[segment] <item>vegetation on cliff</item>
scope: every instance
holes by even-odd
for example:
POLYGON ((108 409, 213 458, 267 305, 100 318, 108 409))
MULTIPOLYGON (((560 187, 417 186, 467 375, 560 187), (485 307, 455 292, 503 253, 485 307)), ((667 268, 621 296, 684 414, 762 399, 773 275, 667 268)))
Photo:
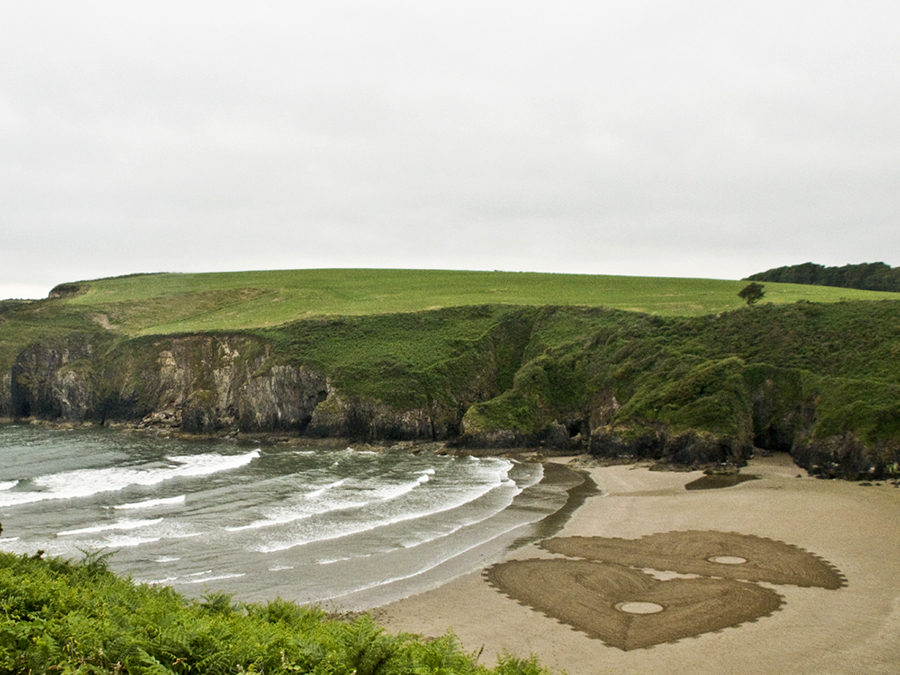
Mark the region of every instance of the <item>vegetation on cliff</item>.
POLYGON ((754 446, 790 451, 801 464, 822 475, 875 476, 897 473, 900 460, 900 303, 897 294, 769 283, 764 301, 746 308, 737 294, 743 282, 501 273, 346 270, 207 275, 142 275, 66 285, 45 302, 0 304, 0 398, 0 416, 127 422, 190 432, 270 432, 377 439, 442 439, 474 447, 533 445, 612 456, 649 457, 683 463, 742 462, 754 446))
POLYGON ((534 660, 503 656, 493 669, 477 665, 475 657, 464 652, 451 634, 429 641, 409 634, 388 635, 365 615, 351 619, 329 618, 323 611, 275 599, 265 604, 234 604, 228 595, 218 593, 205 596, 202 600, 188 600, 166 587, 139 585, 106 571, 104 556, 95 554, 78 563, 0 553, 0 671, 7 673, 315 673, 332 675, 455 674, 539 675, 547 672, 534 660))

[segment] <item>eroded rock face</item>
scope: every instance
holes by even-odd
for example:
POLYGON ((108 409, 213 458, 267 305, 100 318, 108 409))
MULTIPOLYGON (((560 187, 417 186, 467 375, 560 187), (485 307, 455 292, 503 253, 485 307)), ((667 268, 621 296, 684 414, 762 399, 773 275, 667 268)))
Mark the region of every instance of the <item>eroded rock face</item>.
POLYGON ((6 398, 10 417, 26 417, 33 416, 54 419, 85 419, 96 404, 95 390, 91 363, 95 354, 96 345, 90 338, 71 336, 50 345, 35 345, 20 353, 7 379, 8 385, 6 398))
POLYGON ((491 346, 453 362, 452 368, 473 375, 453 392, 428 393, 427 402, 392 405, 385 401, 350 395, 315 368, 274 356, 267 341, 247 334, 149 337, 118 341, 101 333, 72 334, 29 346, 18 354, 11 369, 0 374, 0 417, 127 423, 148 429, 202 434, 269 433, 375 440, 451 440, 465 447, 492 449, 538 447, 554 451, 590 452, 596 456, 626 460, 651 459, 680 465, 743 464, 755 445, 766 449, 790 451, 797 463, 816 475, 846 478, 878 478, 900 474, 900 444, 896 439, 866 444, 850 432, 837 436, 816 436, 816 397, 803 391, 799 375, 787 369, 759 367, 749 376, 745 423, 736 436, 700 430, 674 432, 666 423, 651 419, 617 420, 626 400, 620 402, 610 389, 588 392, 568 408, 551 409, 551 397, 521 398, 533 423, 527 431, 474 414, 489 399, 499 400, 514 382, 500 380, 491 346))
POLYGON ((314 409, 327 395, 325 378, 304 366, 268 365, 269 354, 265 345, 249 338, 231 337, 192 336, 161 342, 157 347, 155 361, 143 368, 141 377, 124 377, 118 394, 122 400, 143 400, 150 412, 141 418, 142 426, 175 426, 185 432, 206 433, 238 430, 248 432, 303 432, 310 422, 314 409))
POLYGON ((840 435, 814 439, 798 444, 793 448, 791 453, 797 464, 808 470, 811 474, 827 478, 841 478, 853 480, 868 479, 879 479, 889 476, 896 476, 900 467, 900 441, 886 441, 872 447, 860 441, 850 432, 840 435))
POLYGON ((273 363, 266 343, 246 336, 199 336, 157 339, 129 345, 117 353, 94 360, 96 348, 89 340, 68 342, 53 346, 34 346, 21 354, 0 395, 0 415, 71 421, 119 421, 145 428, 198 433, 269 432, 328 437, 348 437, 369 440, 428 440, 451 437, 459 428, 453 412, 433 403, 427 408, 397 410, 382 402, 341 395, 322 374, 307 366, 273 363))
POLYGON ((596 456, 610 458, 651 459, 682 465, 729 464, 743 464, 752 451, 751 447, 738 440, 706 432, 691 432, 675 433, 662 426, 657 428, 645 427, 622 428, 606 425, 594 430, 591 436, 590 451, 596 456))
POLYGON ((9 418, 13 417, 12 403, 11 398, 11 371, 0 373, 0 418, 9 418))
POLYGON ((343 396, 332 389, 328 396, 315 408, 307 433, 316 437, 347 437, 371 440, 377 439, 388 440, 432 440, 438 437, 431 415, 428 410, 420 409, 404 410, 398 411, 381 402, 343 396))
POLYGON ((36 345, 20 353, 11 372, 6 374, 0 403, 8 416, 80 421, 85 420, 135 422, 143 426, 171 428, 191 432, 211 432, 229 429, 302 432, 310 422, 315 408, 327 395, 325 378, 303 366, 267 365, 268 351, 262 343, 245 337, 192 336, 162 340, 101 359, 95 358, 97 347, 91 338, 71 338, 54 345, 36 345))
MULTIPOLYGON (((286 430, 302 432, 307 428, 317 405, 327 397, 326 379, 308 368, 282 365, 271 367, 266 374, 253 377, 235 391, 229 387, 236 401, 236 410, 239 427, 245 431, 262 429, 271 430, 286 430)), ((221 403, 228 410, 227 402, 223 396, 221 403)), ((223 381, 232 384, 223 373, 223 381)))

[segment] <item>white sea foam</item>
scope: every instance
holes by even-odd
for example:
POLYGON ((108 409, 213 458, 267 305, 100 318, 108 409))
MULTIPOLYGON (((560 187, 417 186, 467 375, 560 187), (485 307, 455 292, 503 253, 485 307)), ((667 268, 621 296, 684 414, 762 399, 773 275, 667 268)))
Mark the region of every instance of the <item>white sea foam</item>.
POLYGON ((87 497, 100 493, 118 491, 133 485, 148 486, 176 478, 199 477, 239 468, 248 464, 261 455, 258 449, 239 455, 225 455, 214 453, 166 457, 172 466, 137 468, 130 467, 75 470, 37 477, 32 482, 39 489, 34 491, 12 492, 6 491, 0 492, 0 507, 12 506, 41 501, 87 497))
POLYGON ((119 510, 123 510, 144 509, 181 504, 185 503, 186 495, 180 495, 172 498, 161 498, 145 500, 145 501, 116 505, 112 508, 119 510))
POLYGON ((190 577, 196 577, 208 575, 212 573, 211 569, 207 570, 206 570, 185 575, 185 576, 190 577))
POLYGON ((347 479, 341 479, 304 495, 304 500, 289 506, 273 508, 268 511, 265 517, 244 525, 230 526, 223 528, 231 532, 260 529, 293 523, 310 518, 340 511, 373 507, 378 504, 395 500, 408 494, 430 480, 430 473, 423 472, 414 480, 397 484, 355 485, 351 484, 337 496, 332 499, 314 499, 326 495, 347 483, 347 479))
POLYGON ((16 486, 19 482, 17 479, 12 481, 0 481, 0 491, 3 491, 11 489, 16 486))
POLYGON ((11 543, 19 540, 19 537, 0 537, 0 544, 11 543))
POLYGON ((135 580, 136 582, 151 585, 169 584, 177 580, 179 578, 176 576, 169 576, 171 577, 160 578, 162 579, 139 580, 135 580))
POLYGON ((161 563, 166 563, 177 562, 182 558, 175 556, 161 556, 154 559, 154 562, 161 563))
POLYGON ((113 535, 100 542, 90 542, 88 548, 96 547, 101 548, 106 547, 114 549, 125 548, 129 548, 160 541, 163 537, 159 536, 147 537, 142 537, 130 535, 123 535, 119 536, 113 535))
POLYGON ((514 464, 506 458, 483 458, 478 462, 471 462, 472 474, 461 478, 457 486, 442 486, 440 491, 432 491, 436 499, 423 496, 426 501, 433 502, 424 508, 420 499, 390 507, 391 513, 379 518, 378 510, 406 497, 429 482, 437 473, 434 467, 422 468, 413 480, 386 483, 381 479, 367 479, 361 482, 350 479, 341 479, 306 494, 304 499, 268 510, 263 517, 248 524, 226 527, 227 531, 255 530, 298 523, 315 519, 314 533, 295 532, 289 536, 272 538, 252 548, 265 553, 287 549, 317 541, 333 539, 364 532, 381 527, 455 509, 479 499, 501 486, 516 488, 516 483, 508 477, 514 464), (338 526, 328 522, 327 516, 339 512, 349 513, 355 510, 364 511, 361 519, 342 517, 338 526))
POLYGON ((353 559, 353 557, 350 556, 346 557, 342 557, 331 559, 317 560, 315 564, 322 565, 328 565, 346 561, 353 559))
POLYGON ((290 565, 276 565, 268 568, 269 572, 275 572, 289 570, 294 569, 294 566, 290 565))
POLYGON ((326 541, 354 535, 452 510, 482 497, 493 490, 505 485, 519 491, 514 481, 505 478, 459 495, 456 499, 445 499, 438 503, 436 508, 409 511, 378 518, 373 515, 371 509, 366 509, 365 517, 327 529, 317 528, 316 534, 299 536, 290 539, 270 540, 263 544, 257 546, 253 549, 262 553, 273 553, 316 542, 326 541))
POLYGON ((330 490, 341 486, 346 483, 347 478, 343 478, 332 482, 308 493, 304 496, 308 499, 312 499, 320 497, 330 490))
POLYGON ((158 518, 154 519, 136 520, 125 519, 111 523, 94 525, 88 527, 58 532, 57 536, 69 536, 87 534, 95 534, 108 531, 126 531, 138 529, 163 522, 163 518, 158 518))
POLYGON ((230 579, 243 577, 247 573, 227 573, 223 574, 187 580, 182 580, 177 583, 185 584, 198 584, 213 581, 230 579))
POLYGON ((515 497, 522 492, 522 488, 518 488, 505 499, 497 504, 490 510, 485 511, 481 513, 477 517, 464 520, 449 529, 428 535, 418 539, 402 542, 401 545, 406 549, 411 549, 446 537, 451 536, 464 529, 485 521, 495 516, 503 511, 511 505, 515 497))

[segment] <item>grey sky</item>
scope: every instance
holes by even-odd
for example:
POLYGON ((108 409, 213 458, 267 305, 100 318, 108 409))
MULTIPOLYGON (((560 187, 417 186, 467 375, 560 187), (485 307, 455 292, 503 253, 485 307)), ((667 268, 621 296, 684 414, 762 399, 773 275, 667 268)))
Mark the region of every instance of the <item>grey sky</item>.
POLYGON ((832 265, 875 260, 900 265, 900 5, 892 1, 814 1, 503 1, 155 2, 0 0, 0 297, 41 297, 58 282, 142 271, 203 271, 307 267, 402 267, 523 270, 737 278, 775 266, 811 261, 832 265))

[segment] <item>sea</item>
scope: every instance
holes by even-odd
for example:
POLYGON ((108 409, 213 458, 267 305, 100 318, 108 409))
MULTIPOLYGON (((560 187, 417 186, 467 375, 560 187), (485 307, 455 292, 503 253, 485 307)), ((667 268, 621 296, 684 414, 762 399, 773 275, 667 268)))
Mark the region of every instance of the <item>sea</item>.
POLYGON ((510 549, 550 535, 563 523, 583 478, 554 466, 502 457, 453 456, 430 451, 306 447, 302 445, 162 438, 101 428, 59 430, 40 425, 8 424, 0 427, 0 550, 31 555, 37 553, 77 560, 88 554, 107 555, 110 569, 142 583, 167 585, 190 597, 220 592, 231 594, 236 601, 264 601, 278 597, 302 603, 315 603, 331 611, 364 610, 424 591, 495 562, 510 549))

